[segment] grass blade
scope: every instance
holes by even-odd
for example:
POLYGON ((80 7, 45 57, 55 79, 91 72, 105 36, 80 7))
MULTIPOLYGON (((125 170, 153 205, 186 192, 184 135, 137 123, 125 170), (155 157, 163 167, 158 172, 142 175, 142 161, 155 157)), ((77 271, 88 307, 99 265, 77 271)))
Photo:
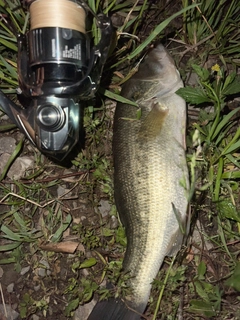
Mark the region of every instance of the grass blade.
POLYGON ((13 68, 0 54, 0 58, 3 64, 6 68, 12 77, 12 78, 17 80, 18 78, 18 76, 15 68, 13 68))
POLYGON ((138 104, 130 100, 125 98, 118 94, 112 92, 106 89, 101 88, 100 87, 99 92, 103 94, 107 97, 111 99, 115 100, 119 102, 124 103, 138 107, 138 104))
POLYGON ((129 60, 133 59, 135 57, 139 54, 156 38, 167 26, 170 22, 178 16, 187 11, 201 4, 193 4, 181 10, 174 14, 170 17, 165 20, 156 27, 152 32, 148 38, 131 53, 127 58, 129 60))
POLYGON ((9 169, 19 154, 22 148, 24 139, 22 139, 18 144, 15 149, 11 156, 9 158, 0 177, 0 181, 2 181, 5 177, 9 169))
POLYGON ((228 124, 230 119, 240 110, 240 107, 239 107, 233 110, 228 114, 225 116, 224 117, 222 121, 220 121, 220 122, 216 128, 212 137, 213 140, 223 128, 226 124, 228 124))

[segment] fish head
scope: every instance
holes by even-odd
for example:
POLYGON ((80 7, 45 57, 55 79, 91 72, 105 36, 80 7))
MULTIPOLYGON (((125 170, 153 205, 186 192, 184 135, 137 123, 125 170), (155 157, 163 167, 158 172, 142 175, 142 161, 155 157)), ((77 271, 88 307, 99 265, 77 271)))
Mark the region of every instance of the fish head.
POLYGON ((168 52, 163 46, 164 45, 159 44, 149 52, 144 61, 140 66, 138 71, 135 75, 135 79, 138 80, 144 79, 144 83, 149 81, 156 84, 152 88, 152 94, 156 97, 163 96, 174 93, 181 87, 184 87, 179 73, 175 65, 174 61, 168 52))

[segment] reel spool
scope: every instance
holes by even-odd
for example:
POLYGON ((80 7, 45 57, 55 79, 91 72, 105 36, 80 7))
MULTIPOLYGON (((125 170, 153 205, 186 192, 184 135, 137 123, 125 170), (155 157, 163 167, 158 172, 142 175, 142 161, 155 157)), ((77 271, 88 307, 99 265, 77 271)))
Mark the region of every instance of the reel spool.
POLYGON ((56 27, 65 28, 69 29, 76 30, 84 34, 86 33, 85 26, 86 11, 77 3, 73 1, 63 0, 37 0, 32 2, 29 9, 30 13, 30 30, 47 27, 56 27))
MULTIPOLYGON (((73 85, 82 80, 87 73, 89 66, 90 58, 90 39, 87 37, 85 28, 86 16, 85 9, 76 2, 65 0, 36 0, 31 3, 29 8, 30 14, 30 31, 25 39, 20 39, 19 44, 19 64, 18 68, 20 72, 19 77, 20 85, 24 95, 29 96, 56 94, 61 94, 62 87, 73 85), (28 67, 27 76, 25 73, 28 67)), ((80 94, 79 90, 76 90, 76 95, 80 94)), ((84 91, 83 96, 87 93, 84 91)))

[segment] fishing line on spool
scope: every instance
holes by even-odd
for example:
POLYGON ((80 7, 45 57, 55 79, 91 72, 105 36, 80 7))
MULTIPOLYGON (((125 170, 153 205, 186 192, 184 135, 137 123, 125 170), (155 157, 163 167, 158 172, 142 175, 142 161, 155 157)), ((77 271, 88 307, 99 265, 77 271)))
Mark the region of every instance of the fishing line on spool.
POLYGON ((85 25, 85 20, 86 16, 85 9, 77 3, 72 1, 66 0, 34 0, 30 5, 29 12, 30 10, 30 30, 34 29, 46 27, 58 27, 71 29, 76 30, 82 33, 86 34, 85 25))

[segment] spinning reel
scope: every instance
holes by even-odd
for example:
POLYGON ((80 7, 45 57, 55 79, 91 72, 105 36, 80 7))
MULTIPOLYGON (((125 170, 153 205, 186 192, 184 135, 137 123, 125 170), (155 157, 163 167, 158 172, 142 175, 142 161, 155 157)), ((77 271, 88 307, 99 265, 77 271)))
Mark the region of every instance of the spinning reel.
POLYGON ((79 101, 91 99, 95 94, 99 84, 103 67, 106 61, 111 41, 113 30, 110 18, 102 14, 96 16, 84 2, 71 0, 36 0, 30 2, 29 8, 30 14, 30 31, 25 35, 18 35, 17 39, 18 45, 18 57, 19 97, 28 102, 22 108, 6 97, 4 93, 0 90, 0 106, 9 117, 41 152, 60 161, 70 152, 79 139, 81 114, 79 101), (95 17, 97 25, 101 32, 101 39, 97 45, 91 47, 91 40, 86 33, 86 24, 89 12, 95 17))

